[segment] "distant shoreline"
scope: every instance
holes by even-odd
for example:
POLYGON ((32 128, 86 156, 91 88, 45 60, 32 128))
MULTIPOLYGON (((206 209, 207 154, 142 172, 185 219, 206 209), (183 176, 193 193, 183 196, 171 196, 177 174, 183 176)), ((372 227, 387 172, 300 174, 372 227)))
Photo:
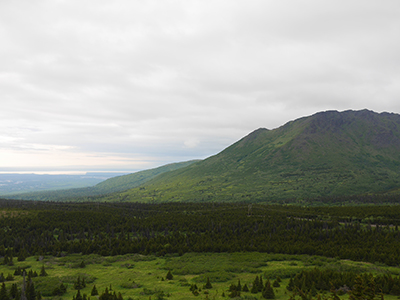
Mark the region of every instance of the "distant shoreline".
POLYGON ((95 174, 110 173, 123 174, 127 174, 134 173, 140 171, 140 170, 129 171, 115 170, 102 170, 100 171, 0 171, 0 174, 24 174, 45 175, 86 175, 95 174))

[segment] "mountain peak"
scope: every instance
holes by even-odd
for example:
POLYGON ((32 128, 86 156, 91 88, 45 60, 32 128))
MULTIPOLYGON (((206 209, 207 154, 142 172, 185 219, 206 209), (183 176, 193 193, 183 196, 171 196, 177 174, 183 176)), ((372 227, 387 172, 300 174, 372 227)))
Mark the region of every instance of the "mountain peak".
POLYGON ((194 200, 206 201, 210 200, 221 201, 275 201, 279 199, 347 195, 371 193, 382 193, 400 189, 400 115, 391 113, 378 113, 366 109, 358 111, 350 110, 341 112, 332 110, 321 112, 289 122, 278 128, 271 130, 260 127, 218 154, 187 168, 161 175, 148 184, 145 190, 158 191, 158 196, 151 196, 161 201, 194 200))

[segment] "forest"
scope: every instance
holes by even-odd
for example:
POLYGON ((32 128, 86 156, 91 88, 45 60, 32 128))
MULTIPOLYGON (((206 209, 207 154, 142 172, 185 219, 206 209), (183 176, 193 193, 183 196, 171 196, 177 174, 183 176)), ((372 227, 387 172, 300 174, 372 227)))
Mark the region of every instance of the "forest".
POLYGON ((215 203, 177 203, 155 204, 127 203, 55 203, 22 201, 20 207, 18 202, 8 201, 1 206, 6 207, 0 220, 0 255, 21 258, 41 254, 50 254, 56 256, 66 253, 100 254, 104 256, 137 253, 145 255, 151 254, 162 256, 168 253, 205 252, 229 252, 252 251, 272 253, 317 255, 362 261, 374 262, 378 261, 390 265, 397 265, 400 258, 399 206, 308 207, 251 204, 215 203))
MULTIPOLYGON (((276 254, 293 256, 300 255, 323 257, 339 260, 348 260, 383 265, 389 267, 398 267, 400 259, 400 232, 398 228, 400 224, 400 206, 388 205, 305 207, 297 205, 272 205, 241 203, 164 203, 160 204, 91 202, 81 203, 1 200, 0 235, 0 249, 1 263, 5 266, 14 266, 17 275, 24 273, 15 266, 30 258, 50 257, 61 258, 76 255, 97 255, 101 257, 114 257, 134 254, 163 259, 170 256, 183 257, 191 253, 255 253, 276 254)), ((349 288, 354 286, 358 272, 341 275, 335 272, 328 276, 332 282, 322 282, 309 278, 323 278, 322 274, 304 273, 292 275, 287 290, 300 297, 304 291, 309 298, 317 295, 317 291, 330 290, 333 284, 335 291, 345 286, 349 288), (340 276, 348 278, 342 280, 340 276)), ((374 279, 378 287, 375 294, 380 290, 387 294, 400 295, 399 279, 393 279, 387 274, 374 279)), ((27 283, 34 274, 27 274, 27 283)), ((231 291, 225 295, 239 296, 231 291)), ((261 296, 266 284, 260 290, 261 296)), ((5 282, 8 275, 3 274, 5 282)), ((364 285, 368 278, 363 278, 364 285)), ((82 295, 74 295, 77 299, 82 295)))

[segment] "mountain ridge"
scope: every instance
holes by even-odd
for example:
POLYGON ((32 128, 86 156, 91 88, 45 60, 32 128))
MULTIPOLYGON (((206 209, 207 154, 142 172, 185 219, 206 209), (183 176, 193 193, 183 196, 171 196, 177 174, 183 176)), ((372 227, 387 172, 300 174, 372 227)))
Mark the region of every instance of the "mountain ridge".
POLYGON ((377 113, 367 110, 355 111, 349 110, 344 112, 332 111, 321 112, 287 122, 282 126, 272 130, 259 128, 217 154, 190 166, 179 170, 162 174, 144 184, 140 191, 136 189, 124 192, 117 197, 130 201, 265 201, 282 200, 292 198, 321 197, 391 192, 400 187, 400 115, 391 113, 377 113))

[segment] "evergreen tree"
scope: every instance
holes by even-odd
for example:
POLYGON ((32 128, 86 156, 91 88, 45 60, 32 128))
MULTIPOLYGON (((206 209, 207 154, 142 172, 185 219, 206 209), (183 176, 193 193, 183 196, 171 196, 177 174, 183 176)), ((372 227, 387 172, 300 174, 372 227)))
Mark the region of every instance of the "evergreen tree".
POLYGON ((239 292, 243 291, 242 290, 241 283, 240 282, 240 278, 238 281, 237 289, 235 289, 239 292))
POLYGON ((36 300, 36 293, 33 281, 31 279, 29 280, 28 281, 26 287, 26 292, 25 290, 27 300, 36 300))
POLYGON ((27 251, 24 250, 20 251, 18 256, 17 259, 19 261, 25 261, 25 260, 27 256, 26 252, 27 251))
POLYGON ((275 299, 275 294, 269 280, 268 279, 262 292, 262 294, 263 298, 268 299, 275 299))
POLYGON ((9 300, 9 298, 6 288, 5 283, 3 282, 0 289, 0 300, 9 300))
POLYGON ((62 283, 61 282, 59 289, 60 287, 60 290, 62 293, 63 294, 67 292, 67 286, 62 283))
POLYGON ((367 299, 364 294, 365 294, 365 288, 363 280, 361 276, 359 275, 355 278, 354 283, 354 285, 349 295, 349 300, 362 300, 367 299))
POLYGON ((43 264, 39 275, 40 276, 45 277, 43 276, 48 276, 47 271, 46 273, 45 268, 43 264))
POLYGON ((258 293, 259 281, 259 279, 257 275, 255 279, 253 282, 252 289, 251 288, 251 293, 255 293, 254 294, 258 293))
POLYGON ((14 272, 14 274, 15 276, 22 275, 22 270, 20 266, 18 266, 18 267, 14 272))
POLYGON ((18 291, 17 285, 18 284, 14 283, 11 285, 10 292, 10 296, 13 300, 14 299, 17 297, 18 291))
POLYGON ((98 295, 98 291, 95 285, 94 285, 91 292, 91 296, 95 296, 98 295))
POLYGON ((211 289, 212 287, 211 283, 210 282, 209 277, 207 277, 207 281, 204 287, 206 289, 211 289))
POLYGON ((234 290, 232 290, 230 294, 228 295, 231 299, 232 298, 240 297, 240 291, 234 290))
POLYGON ((191 284, 190 289, 190 291, 194 292, 192 291, 197 290, 198 290, 198 288, 196 284, 191 284))
POLYGON ((249 288, 248 288, 247 284, 245 284, 242 289, 243 292, 249 292, 249 288))
POLYGON ((291 276, 288 284, 286 288, 288 291, 294 291, 294 287, 295 287, 293 278, 291 277, 293 276, 291 276))
POLYGON ((75 300, 83 300, 81 293, 80 295, 80 290, 78 290, 76 296, 75 295, 75 300))
POLYGON ((261 274, 259 278, 258 292, 261 292, 263 290, 264 286, 262 276, 261 274))
POLYGON ((83 260, 82 261, 79 266, 81 268, 85 268, 86 266, 83 260))
POLYGON ((170 270, 169 270, 166 276, 167 281, 168 280, 172 280, 173 278, 173 276, 170 270))
POLYGON ((81 279, 79 275, 78 276, 77 280, 78 281, 74 282, 74 289, 78 290, 82 289, 86 287, 85 279, 83 277, 81 281, 81 279))
POLYGON ((67 287, 62 283, 61 282, 60 286, 55 287, 53 291, 52 290, 52 295, 55 296, 60 296, 66 293, 67 289, 67 287))
POLYGON ((280 285, 278 281, 276 280, 275 280, 272 285, 274 287, 280 287, 280 285))

